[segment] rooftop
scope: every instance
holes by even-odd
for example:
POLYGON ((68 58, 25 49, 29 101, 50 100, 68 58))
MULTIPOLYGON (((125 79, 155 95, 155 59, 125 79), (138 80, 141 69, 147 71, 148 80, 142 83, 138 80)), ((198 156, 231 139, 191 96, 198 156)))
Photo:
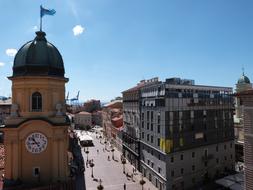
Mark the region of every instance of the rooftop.
POLYGON ((113 106, 121 103, 122 105, 122 100, 115 100, 113 101, 108 103, 103 106, 106 107, 113 107, 113 106))
POLYGON ((12 103, 12 99, 11 98, 4 100, 0 100, 0 105, 11 105, 12 103))
POLYGON ((83 111, 81 112, 80 112, 77 114, 84 115, 91 115, 91 113, 83 111))
POLYGON ((129 89, 122 92, 123 93, 130 92, 138 90, 144 86, 148 84, 155 83, 159 81, 159 79, 160 78, 156 77, 148 80, 142 80, 135 86, 129 89))

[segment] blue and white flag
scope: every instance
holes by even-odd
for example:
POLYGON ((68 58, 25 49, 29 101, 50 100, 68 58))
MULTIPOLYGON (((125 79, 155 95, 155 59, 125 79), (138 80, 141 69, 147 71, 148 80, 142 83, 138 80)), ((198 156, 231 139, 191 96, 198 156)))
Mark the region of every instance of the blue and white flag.
POLYGON ((46 9, 42 7, 42 4, 40 7, 40 17, 43 17, 45 15, 53 15, 57 12, 53 9, 46 9))

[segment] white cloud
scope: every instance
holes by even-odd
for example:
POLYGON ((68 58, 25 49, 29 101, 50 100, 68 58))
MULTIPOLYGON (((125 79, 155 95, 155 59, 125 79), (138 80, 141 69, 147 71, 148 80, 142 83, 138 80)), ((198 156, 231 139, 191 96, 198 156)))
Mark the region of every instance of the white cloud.
POLYGON ((0 62, 0 67, 4 66, 6 64, 4 62, 0 62))
POLYGON ((76 25, 72 30, 74 35, 77 36, 83 33, 84 29, 81 25, 76 25))
POLYGON ((7 56, 11 56, 14 57, 17 52, 17 50, 12 48, 8 49, 6 49, 6 52, 7 56))
POLYGON ((38 31, 38 26, 35 25, 33 28, 33 31, 38 31))

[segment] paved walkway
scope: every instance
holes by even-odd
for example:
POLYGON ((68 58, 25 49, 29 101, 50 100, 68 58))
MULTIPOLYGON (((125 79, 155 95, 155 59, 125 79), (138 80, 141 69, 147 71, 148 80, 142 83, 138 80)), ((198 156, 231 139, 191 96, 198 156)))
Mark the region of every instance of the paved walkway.
MULTIPOLYGON (((85 173, 86 189, 89 190, 97 190, 97 186, 99 185, 98 180, 101 179, 105 190, 124 190, 124 182, 126 185, 126 190, 141 190, 142 188, 139 182, 140 182, 141 178, 141 173, 136 173, 133 177, 132 181, 131 176, 133 168, 129 163, 125 164, 125 171, 129 174, 129 178, 125 175, 127 174, 123 174, 123 166, 121 162, 120 157, 121 153, 115 149, 114 156, 115 160, 112 160, 112 156, 111 148, 107 145, 101 144, 94 134, 92 134, 94 141, 94 147, 89 147, 89 152, 88 156, 89 160, 93 159, 95 165, 93 169, 95 182, 91 176, 91 170, 90 166, 86 167, 85 173), (109 151, 102 151, 106 146, 109 151), (108 161, 108 156, 110 156, 110 161, 108 161), (99 150, 99 153, 96 151, 99 150)), ((148 179, 144 178, 146 182, 143 189, 146 190, 157 190, 154 185, 149 182, 148 179)), ((86 164, 87 159, 87 155, 82 149, 83 156, 86 164)))

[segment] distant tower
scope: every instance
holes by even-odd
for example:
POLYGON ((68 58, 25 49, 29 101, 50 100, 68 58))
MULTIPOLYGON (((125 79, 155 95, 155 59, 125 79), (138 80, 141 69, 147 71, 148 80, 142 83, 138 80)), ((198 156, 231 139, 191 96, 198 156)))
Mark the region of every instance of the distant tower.
MULTIPOLYGON (((243 111, 242 107, 243 103, 242 98, 238 96, 236 96, 235 99, 235 108, 234 123, 235 141, 235 149, 236 161, 240 161, 243 162, 244 158, 244 151, 243 153, 244 145, 244 130, 243 111)), ((242 74, 242 75, 238 80, 237 82, 235 92, 236 90, 236 94, 240 93, 244 91, 251 90, 252 88, 252 84, 251 84, 249 79, 244 73, 244 68, 242 74)))
MULTIPOLYGON (((250 90, 252 89, 252 83, 251 85, 250 80, 244 73, 244 68, 243 71, 242 75, 238 80, 236 86, 236 90, 235 88, 236 93, 239 93, 243 91, 250 90)), ((236 98, 236 104, 235 108, 236 114, 236 118, 241 119, 242 117, 242 111, 240 107, 241 107, 240 104, 241 106, 240 98, 236 98)))
POLYGON ((250 80, 244 73, 244 68, 242 74, 242 75, 238 80, 236 86, 236 91, 237 93, 243 91, 252 89, 252 83, 251 85, 250 80))

